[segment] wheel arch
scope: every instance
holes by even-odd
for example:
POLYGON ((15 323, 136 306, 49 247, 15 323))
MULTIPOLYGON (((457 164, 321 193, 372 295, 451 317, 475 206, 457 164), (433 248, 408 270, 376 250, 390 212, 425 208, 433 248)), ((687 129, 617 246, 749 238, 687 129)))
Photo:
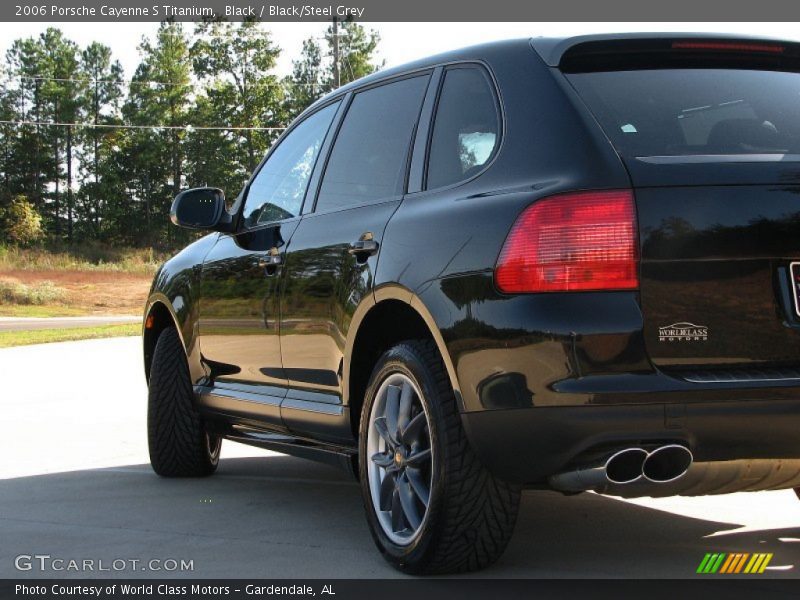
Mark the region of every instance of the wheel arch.
POLYGON ((361 303, 354 314, 345 348, 343 401, 349 408, 352 431, 357 438, 361 410, 368 381, 377 360, 392 345, 407 339, 430 339, 434 341, 444 364, 459 406, 463 406, 457 378, 447 347, 432 314, 418 296, 405 287, 396 284, 377 287, 373 299, 361 303), (373 334, 380 330, 379 337, 373 334))
POLYGON ((156 295, 150 299, 146 310, 143 327, 143 356, 146 381, 150 381, 150 373, 155 346, 159 336, 164 330, 170 327, 175 328, 185 350, 186 347, 184 337, 173 308, 166 296, 156 295))

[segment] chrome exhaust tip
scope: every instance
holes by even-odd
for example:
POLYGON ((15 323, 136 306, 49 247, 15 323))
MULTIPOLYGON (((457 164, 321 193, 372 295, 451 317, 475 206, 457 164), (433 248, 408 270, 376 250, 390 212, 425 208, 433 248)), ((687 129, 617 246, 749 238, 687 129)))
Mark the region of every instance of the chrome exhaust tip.
POLYGON ((595 466, 581 468, 557 474, 550 477, 549 482, 554 489, 566 492, 579 492, 589 490, 600 490, 605 488, 610 484, 622 484, 636 482, 642 478, 642 466, 649 453, 641 448, 632 447, 620 450, 613 454, 605 461, 595 466))
POLYGON ((605 465, 605 474, 608 481, 615 484, 626 484, 633 483, 641 479, 643 475, 644 464, 649 455, 644 449, 635 447, 621 450, 611 456, 607 461, 605 465))
POLYGON ((592 490, 602 493, 608 492, 610 486, 636 484, 660 484, 672 482, 686 474, 693 461, 693 455, 687 447, 679 444, 667 444, 650 451, 637 447, 630 447, 617 451, 602 463, 556 474, 549 478, 549 483, 554 489, 565 492, 576 492, 592 490))
POLYGON ((676 480, 686 474, 693 461, 693 456, 690 450, 684 446, 677 444, 671 444, 657 448, 648 454, 642 465, 642 474, 646 480, 655 483, 668 483, 676 480))

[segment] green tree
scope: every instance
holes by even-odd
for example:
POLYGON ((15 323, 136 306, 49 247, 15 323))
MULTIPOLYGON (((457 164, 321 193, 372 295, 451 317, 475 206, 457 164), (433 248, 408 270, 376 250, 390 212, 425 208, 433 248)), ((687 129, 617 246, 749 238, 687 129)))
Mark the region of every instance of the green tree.
POLYGON ((67 223, 67 236, 71 239, 74 220, 73 167, 75 140, 73 123, 79 115, 81 82, 77 78, 77 46, 58 29, 50 27, 37 37, 16 40, 8 51, 6 59, 8 76, 16 83, 6 100, 6 110, 15 113, 16 120, 27 122, 6 140, 7 148, 13 148, 14 165, 9 165, 7 184, 9 193, 20 193, 31 199, 39 212, 48 216, 47 221, 56 233, 60 234, 64 217, 67 223), (62 205, 62 184, 66 181, 66 211, 62 205))
POLYGON ((124 162, 117 165, 124 168, 128 198, 120 200, 129 204, 129 222, 133 229, 134 242, 151 244, 162 240, 165 232, 169 242, 174 228, 167 228, 167 218, 172 199, 181 189, 184 160, 184 140, 192 88, 190 78, 191 64, 187 39, 180 23, 164 22, 160 26, 154 40, 144 39, 140 46, 141 61, 130 84, 128 98, 123 107, 125 122, 138 127, 127 132, 124 143, 124 162), (132 212, 138 204, 140 218, 135 218, 132 212))
POLYGON ((42 59, 40 71, 43 76, 41 92, 48 112, 52 121, 58 125, 50 127, 53 146, 54 189, 52 193, 54 203, 55 231, 57 235, 61 233, 61 221, 62 217, 60 185, 63 177, 66 177, 66 205, 67 237, 72 242, 74 221, 73 166, 73 157, 75 137, 72 123, 76 122, 80 113, 81 82, 78 70, 78 46, 72 41, 67 39, 59 29, 49 27, 38 39, 42 59))
POLYGON ((43 211, 48 180, 52 173, 52 162, 46 160, 45 152, 51 145, 48 139, 50 133, 49 129, 38 124, 46 118, 42 90, 42 78, 43 60, 40 47, 36 39, 31 37, 14 41, 6 55, 6 71, 13 84, 8 89, 7 106, 16 121, 34 123, 21 125, 12 132, 5 130, 9 135, 8 144, 13 159, 7 164, 10 193, 20 193, 31 199, 38 210, 43 211))
POLYGON ((108 157, 116 150, 122 136, 122 130, 103 126, 121 124, 119 112, 123 94, 122 83, 123 71, 119 61, 113 60, 110 48, 94 41, 80 53, 80 76, 85 79, 81 101, 85 121, 92 125, 81 130, 80 173, 80 210, 86 234, 96 238, 101 238, 101 223, 104 217, 106 199, 119 192, 106 181, 108 157))
POLYGON ((293 61, 293 67, 292 74, 285 79, 285 84, 287 91, 286 112, 289 119, 294 118, 306 108, 331 89, 330 78, 323 64, 322 48, 312 37, 303 42, 300 58, 293 61))
MULTIPOLYGON (((374 30, 367 31, 363 26, 351 20, 340 22, 338 28, 339 50, 339 68, 340 80, 337 85, 343 85, 372 73, 379 69, 384 65, 375 63, 375 53, 380 40, 380 35, 374 30)), ((334 29, 332 24, 326 31, 325 38, 329 51, 329 55, 333 59, 334 37, 334 29)), ((331 65, 330 75, 332 86, 337 84, 333 79, 333 65, 331 65)))
POLYGON ((360 24, 349 20, 338 23, 336 33, 332 25, 328 26, 324 35, 325 49, 321 47, 313 37, 304 40, 299 59, 293 61, 293 73, 284 80, 289 95, 286 104, 288 116, 293 118, 316 100, 337 87, 373 73, 382 67, 384 63, 377 63, 375 55, 381 38, 375 30, 367 30, 360 24), (338 70, 335 65, 335 43, 338 39, 338 70))
POLYGON ((205 86, 211 124, 239 128, 229 131, 236 141, 237 152, 231 157, 247 174, 255 168, 276 135, 272 130, 259 128, 275 128, 284 125, 283 89, 273 71, 280 49, 273 42, 270 34, 253 21, 245 21, 239 24, 217 21, 202 21, 196 27, 197 40, 192 47, 194 73, 205 86))
POLYGON ((24 196, 19 195, 10 199, 7 206, 0 208, 0 224, 2 228, 4 239, 14 245, 27 246, 39 241, 44 235, 41 216, 35 208, 24 196))
MULTIPOLYGON (((187 172, 186 179, 188 187, 211 186, 222 188, 230 198, 242 187, 249 174, 244 165, 236 157, 241 154, 240 139, 238 132, 221 129, 217 130, 189 130, 186 138, 187 172)), ((206 125, 220 125, 220 115, 227 104, 225 94, 211 87, 204 94, 197 97, 190 114, 190 119, 193 124, 206 125)))
POLYGON ((19 118, 15 107, 17 95, 14 89, 5 88, 0 90, 0 118, 3 122, 0 126, 0 172, 2 191, 0 195, 0 208, 3 204, 2 199, 11 197, 12 193, 19 190, 20 167, 16 153, 20 149, 17 135, 20 128, 13 124, 19 118))

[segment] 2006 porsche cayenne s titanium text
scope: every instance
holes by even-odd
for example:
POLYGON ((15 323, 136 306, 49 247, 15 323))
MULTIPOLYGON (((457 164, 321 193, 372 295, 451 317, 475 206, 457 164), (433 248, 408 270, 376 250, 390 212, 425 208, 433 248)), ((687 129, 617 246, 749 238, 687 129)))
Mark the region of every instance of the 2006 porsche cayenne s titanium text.
POLYGON ((592 491, 626 497, 707 494, 800 487, 800 44, 719 36, 637 34, 509 41, 460 50, 375 74, 337 89, 308 108, 280 137, 230 207, 215 187, 181 192, 171 208, 174 223, 210 232, 165 263, 156 276, 145 311, 144 356, 149 388, 148 434, 152 467, 162 476, 204 476, 215 471, 223 438, 339 464, 358 475, 371 534, 384 557, 399 569, 420 574, 478 569, 498 559, 512 535, 522 488, 592 491))

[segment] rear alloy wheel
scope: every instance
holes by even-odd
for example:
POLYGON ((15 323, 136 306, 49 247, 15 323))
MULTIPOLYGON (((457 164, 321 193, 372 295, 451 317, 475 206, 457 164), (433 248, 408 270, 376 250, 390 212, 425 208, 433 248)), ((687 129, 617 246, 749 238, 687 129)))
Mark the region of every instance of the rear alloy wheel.
POLYGON ((489 565, 501 555, 511 537, 518 510, 520 487, 495 479, 475 456, 463 430, 455 397, 436 346, 431 340, 401 342, 383 354, 374 368, 366 393, 361 415, 359 461, 361 488, 371 533, 382 555, 396 568, 409 573, 450 573, 476 570, 489 565))
POLYGON ((209 432, 194 405, 194 397, 188 365, 183 345, 175 329, 170 328, 163 331, 156 342, 150 374, 148 402, 148 441, 151 465, 157 474, 168 477, 199 477, 211 475, 218 467, 222 438, 209 432))
POLYGON ((370 415, 367 443, 369 485, 374 508, 385 534, 395 543, 401 545, 410 543, 418 535, 427 514, 433 473, 428 417, 420 400, 421 394, 412 380, 402 373, 394 373, 384 379, 377 393, 370 415))

